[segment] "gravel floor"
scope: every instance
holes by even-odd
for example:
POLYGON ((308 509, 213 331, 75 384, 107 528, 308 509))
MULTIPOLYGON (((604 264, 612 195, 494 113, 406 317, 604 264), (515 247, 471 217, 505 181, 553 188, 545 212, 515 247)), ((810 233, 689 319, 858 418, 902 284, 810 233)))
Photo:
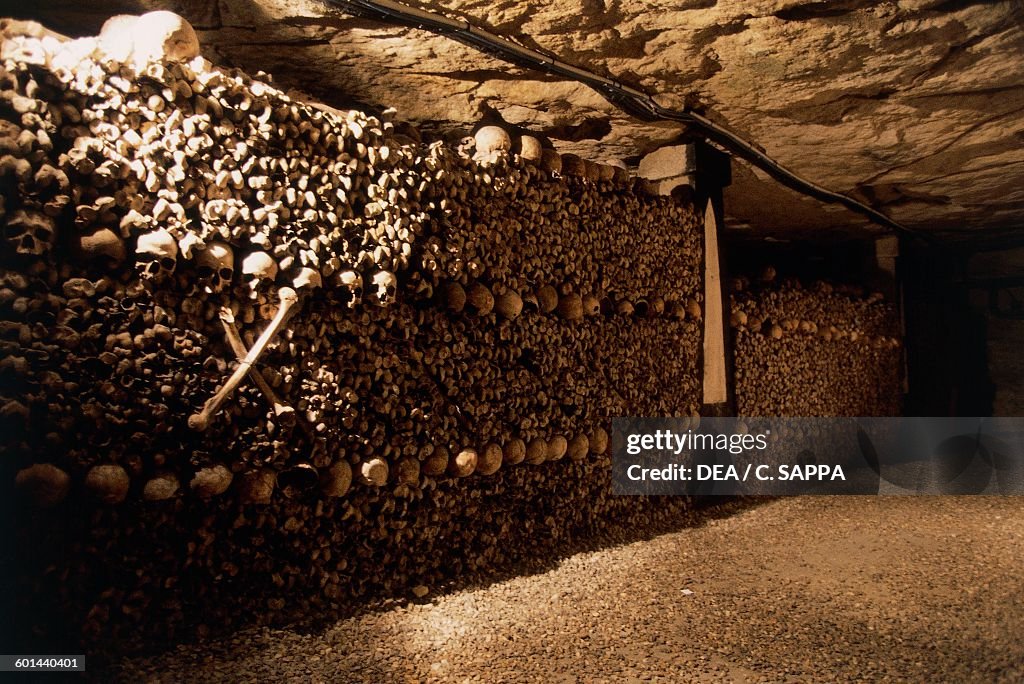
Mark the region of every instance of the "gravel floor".
POLYGON ((1024 498, 881 497, 808 497, 777 500, 650 540, 574 555, 549 571, 359 615, 313 632, 264 629, 240 632, 230 638, 177 649, 153 658, 123 660, 105 681, 276 682, 763 682, 815 681, 1024 682, 1024 498))

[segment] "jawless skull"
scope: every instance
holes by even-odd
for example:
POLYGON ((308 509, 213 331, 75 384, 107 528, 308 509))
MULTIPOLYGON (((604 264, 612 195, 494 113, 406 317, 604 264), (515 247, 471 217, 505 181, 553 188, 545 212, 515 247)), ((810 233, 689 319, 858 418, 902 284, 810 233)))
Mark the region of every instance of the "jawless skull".
POLYGON ((3 233, 5 240, 19 254, 29 256, 44 256, 50 252, 56 241, 56 225, 54 219, 40 212, 24 209, 20 209, 9 214, 3 233))
POLYGON ((390 306, 396 301, 398 285, 396 276, 391 271, 380 271, 373 276, 372 281, 373 285, 372 292, 372 298, 374 303, 380 306, 390 306))
POLYGON ((197 253, 195 257, 197 274, 201 285, 204 291, 209 294, 219 293, 232 282, 234 274, 234 254, 232 249, 227 243, 215 241, 207 244, 205 248, 197 253))

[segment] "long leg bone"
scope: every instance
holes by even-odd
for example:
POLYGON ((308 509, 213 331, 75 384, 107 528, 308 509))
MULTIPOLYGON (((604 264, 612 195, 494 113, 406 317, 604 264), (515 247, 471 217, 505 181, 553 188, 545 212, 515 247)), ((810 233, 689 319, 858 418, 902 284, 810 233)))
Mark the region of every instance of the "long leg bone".
MULTIPOLYGON (((267 382, 260 371, 254 367, 250 367, 249 375, 271 405, 274 411, 275 416, 284 421, 292 422, 296 418, 294 409, 280 401, 276 394, 267 382)), ((225 337, 239 361, 243 361, 248 351, 241 338, 235 323, 233 314, 228 306, 220 310, 220 316, 225 332, 225 337)), ((300 428, 309 429, 304 423, 300 423, 300 428)))
POLYGON ((206 402, 201 412, 190 416, 188 420, 189 427, 202 432, 207 428, 211 417, 238 386, 253 364, 261 355, 287 317, 291 309, 298 302, 298 296, 294 289, 283 287, 278 291, 280 305, 273 319, 241 362, 239 366, 218 392, 206 402))

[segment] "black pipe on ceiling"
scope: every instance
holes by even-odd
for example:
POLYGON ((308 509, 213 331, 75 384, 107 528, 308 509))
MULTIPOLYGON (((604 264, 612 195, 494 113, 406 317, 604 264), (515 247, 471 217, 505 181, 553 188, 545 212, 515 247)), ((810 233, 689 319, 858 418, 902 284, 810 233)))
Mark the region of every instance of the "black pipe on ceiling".
POLYGON ((323 0, 353 15, 392 24, 425 30, 445 36, 517 66, 542 71, 582 83, 595 90, 616 107, 630 115, 645 121, 675 121, 686 125, 700 136, 767 173, 786 187, 825 203, 841 205, 877 224, 912 238, 933 242, 932 237, 905 226, 872 207, 849 196, 828 189, 802 177, 778 163, 762 150, 737 134, 690 109, 673 110, 662 106, 651 95, 617 81, 574 66, 473 25, 465 20, 460 20, 388 0, 323 0))

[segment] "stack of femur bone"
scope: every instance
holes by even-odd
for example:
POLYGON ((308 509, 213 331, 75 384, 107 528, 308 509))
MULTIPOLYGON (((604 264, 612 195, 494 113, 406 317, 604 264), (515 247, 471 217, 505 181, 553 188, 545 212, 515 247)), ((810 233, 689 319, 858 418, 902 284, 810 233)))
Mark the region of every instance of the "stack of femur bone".
POLYGON ((733 280, 731 299, 731 324, 734 342, 737 413, 747 416, 885 416, 901 414, 902 376, 902 350, 897 309, 877 292, 867 292, 861 287, 816 281, 806 287, 797 278, 780 278, 770 265, 755 279, 743 277, 733 280))
POLYGON ((0 94, 3 251, 0 283, 3 462, 20 500, 25 633, 52 633, 62 625, 88 640, 165 639, 184 628, 297 615, 368 593, 396 593, 555 549, 568 538, 614 523, 629 528, 676 515, 687 503, 610 496, 608 434, 612 415, 690 415, 699 409, 700 256, 698 218, 687 204, 637 194, 621 169, 555 153, 534 139, 483 126, 457 149, 421 140, 389 110, 378 116, 300 103, 264 81, 214 67, 198 55, 194 32, 180 17, 162 12, 111 20, 99 37, 68 41, 34 24, 5 22, 0 94))

